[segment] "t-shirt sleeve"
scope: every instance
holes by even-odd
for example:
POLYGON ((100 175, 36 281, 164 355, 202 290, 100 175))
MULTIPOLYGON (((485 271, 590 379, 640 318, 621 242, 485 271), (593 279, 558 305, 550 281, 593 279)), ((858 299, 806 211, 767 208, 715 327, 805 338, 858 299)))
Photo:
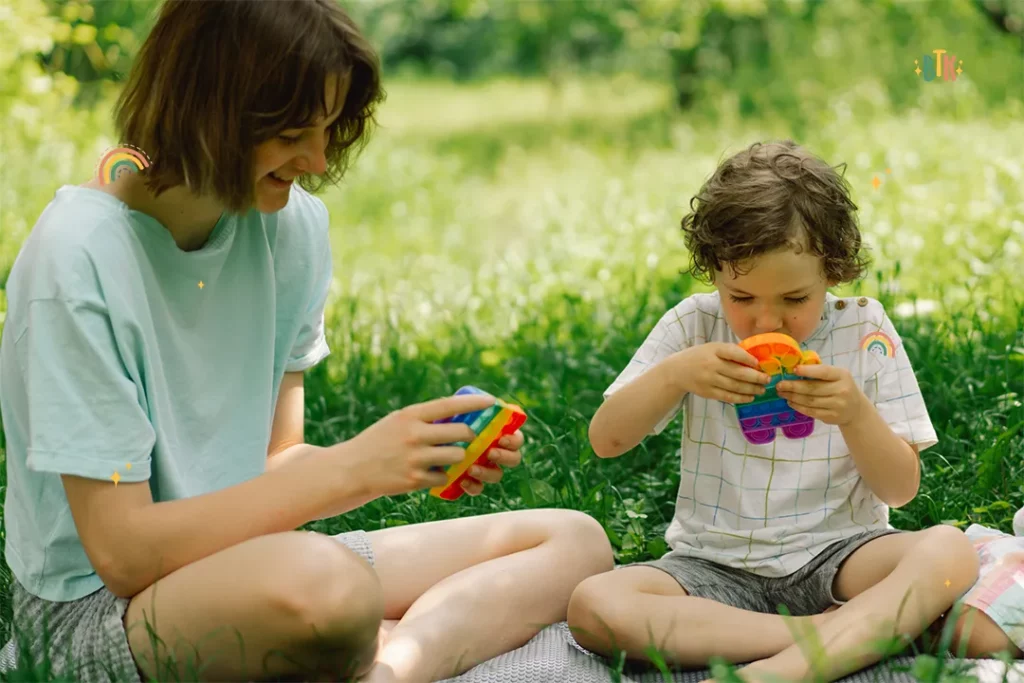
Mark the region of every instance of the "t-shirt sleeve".
POLYGON ((111 479, 116 471, 120 477, 118 481, 137 482, 149 479, 151 454, 155 441, 155 433, 143 405, 141 391, 129 375, 121 358, 109 317, 99 304, 85 301, 48 298, 32 300, 28 305, 26 328, 16 342, 16 353, 21 365, 27 399, 28 468, 34 471, 67 474, 96 479, 111 479))
POLYGON ((308 251, 311 255, 308 271, 310 282, 306 289, 308 293, 302 313, 297 336, 290 350, 285 368, 286 372, 297 372, 305 370, 316 365, 330 354, 325 332, 325 309, 333 275, 332 270, 333 266, 329 232, 329 218, 325 206, 318 200, 313 199, 316 210, 314 228, 308 232, 312 237, 312 248, 308 251))
POLYGON ((865 329, 860 348, 873 355, 882 368, 865 383, 865 393, 894 433, 922 451, 936 444, 938 440, 908 354, 900 336, 886 313, 882 311, 876 329, 865 329))
MULTIPOLYGON (((666 313, 658 322, 634 354, 630 361, 604 393, 606 399, 673 354, 690 346, 693 338, 692 327, 695 322, 696 307, 691 299, 687 299, 666 313)), ((680 400, 665 416, 660 419, 653 429, 652 434, 660 434, 681 410, 684 398, 680 400)))

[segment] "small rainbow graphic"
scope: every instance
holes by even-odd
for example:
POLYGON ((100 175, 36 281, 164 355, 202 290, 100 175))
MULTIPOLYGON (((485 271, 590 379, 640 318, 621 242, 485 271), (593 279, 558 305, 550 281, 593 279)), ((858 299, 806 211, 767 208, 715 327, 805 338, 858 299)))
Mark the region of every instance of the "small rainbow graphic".
POLYGON ((130 146, 120 146, 109 149, 103 156, 98 164, 97 171, 100 182, 104 185, 112 183, 124 174, 137 172, 150 166, 150 162, 147 155, 142 151, 130 146))
POLYGON ((892 358, 895 354, 895 345, 890 337, 882 332, 878 331, 867 334, 861 341, 860 348, 869 352, 880 356, 892 358))

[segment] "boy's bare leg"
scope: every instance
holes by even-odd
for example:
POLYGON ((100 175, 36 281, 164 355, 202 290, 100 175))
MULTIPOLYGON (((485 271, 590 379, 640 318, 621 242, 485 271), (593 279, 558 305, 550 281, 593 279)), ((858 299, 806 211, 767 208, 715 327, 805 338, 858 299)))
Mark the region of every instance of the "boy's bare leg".
POLYGON ((400 619, 386 638, 365 681, 431 681, 456 676, 475 665, 524 644, 543 627, 565 618, 569 597, 577 584, 589 576, 612 568, 613 555, 603 528, 591 517, 572 510, 533 510, 480 516, 393 528, 370 533, 375 555, 375 566, 385 598, 385 619, 400 619))
POLYGON ((820 653, 809 643, 794 644, 776 655, 744 667, 739 673, 745 680, 833 680, 877 662, 884 655, 877 642, 898 635, 908 642, 921 633, 956 601, 977 580, 978 560, 976 551, 963 533, 951 526, 940 526, 926 530, 875 539, 855 551, 840 569, 833 588, 837 598, 848 602, 826 617, 818 630, 820 653), (878 572, 874 567, 890 565, 894 562, 896 566, 889 574, 873 585, 868 585, 878 572))
POLYGON ((577 641, 589 650, 608 655, 623 651, 632 659, 650 661, 649 649, 652 645, 666 661, 688 668, 703 668, 711 656, 720 656, 733 663, 743 663, 777 654, 794 643, 794 631, 799 633, 822 623, 828 615, 789 618, 739 609, 710 600, 691 596, 668 574, 654 567, 637 566, 617 570, 586 579, 574 592, 569 608, 569 625, 577 641))

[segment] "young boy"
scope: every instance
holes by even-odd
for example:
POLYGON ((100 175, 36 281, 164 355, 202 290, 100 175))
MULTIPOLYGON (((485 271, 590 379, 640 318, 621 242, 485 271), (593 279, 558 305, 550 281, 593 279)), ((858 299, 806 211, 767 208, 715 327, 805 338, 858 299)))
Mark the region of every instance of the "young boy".
POLYGON ((888 509, 911 501, 919 489, 919 452, 938 442, 904 346, 880 303, 870 298, 836 298, 827 289, 859 278, 867 265, 847 184, 835 169, 790 141, 754 145, 724 162, 702 188, 682 222, 695 276, 710 279, 717 292, 690 296, 665 314, 611 387, 590 426, 590 439, 598 457, 618 457, 634 448, 648 433, 660 433, 681 408, 684 412, 681 478, 674 517, 665 536, 672 550, 662 558, 588 578, 575 590, 569 606, 569 624, 582 646, 604 654, 623 649, 630 658, 645 659, 652 644, 665 658, 682 666, 703 667, 716 655, 732 662, 754 662, 740 672, 746 679, 835 679, 881 658, 871 640, 887 636, 915 637, 971 586, 977 576, 977 556, 965 535, 950 525, 904 534, 888 526, 888 509), (755 446, 743 437, 735 408, 766 392, 769 379, 737 342, 755 334, 783 332, 820 356, 822 364, 797 367, 802 380, 781 381, 775 388, 792 408, 816 420, 812 435, 798 440, 779 434, 771 442, 755 446), (796 640, 813 625, 825 649, 824 657, 808 663, 796 640), (794 620, 780 617, 777 606, 785 604, 794 620))

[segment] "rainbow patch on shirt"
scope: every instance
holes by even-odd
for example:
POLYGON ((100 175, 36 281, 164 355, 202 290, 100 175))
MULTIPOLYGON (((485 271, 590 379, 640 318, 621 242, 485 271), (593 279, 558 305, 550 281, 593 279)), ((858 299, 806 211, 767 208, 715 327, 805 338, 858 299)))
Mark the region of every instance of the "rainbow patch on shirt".
POLYGON ((860 344, 860 348, 876 355, 891 358, 895 357, 895 344, 889 336, 882 332, 878 331, 867 334, 863 337, 860 344))

